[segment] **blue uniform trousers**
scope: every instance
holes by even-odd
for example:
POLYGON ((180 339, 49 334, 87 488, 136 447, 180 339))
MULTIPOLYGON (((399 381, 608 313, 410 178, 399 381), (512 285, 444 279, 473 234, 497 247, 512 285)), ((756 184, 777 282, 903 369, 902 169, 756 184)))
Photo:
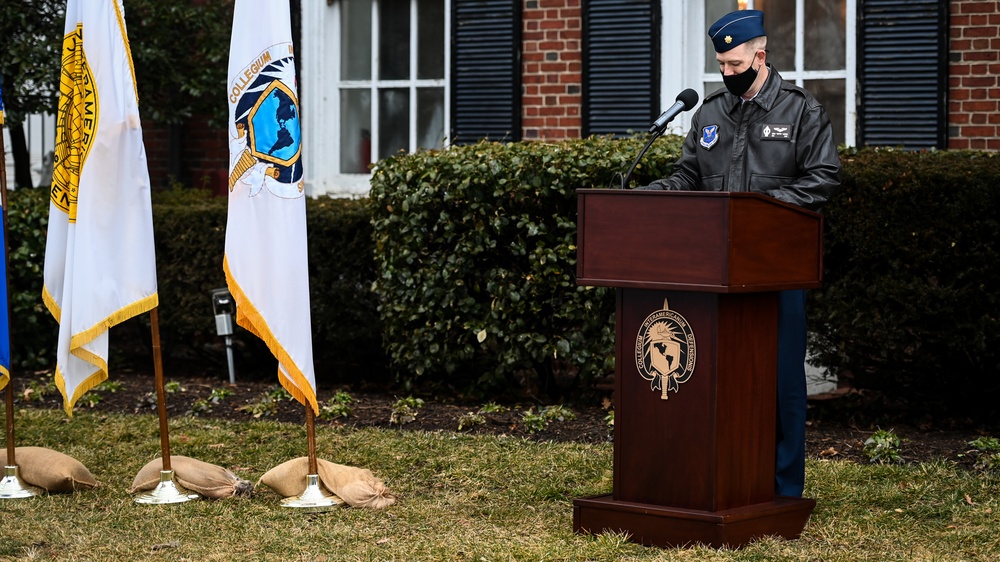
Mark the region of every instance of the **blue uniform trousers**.
POLYGON ((805 290, 779 291, 778 348, 777 398, 775 494, 783 496, 802 497, 805 475, 805 432, 807 391, 804 365, 806 350, 806 314, 805 310, 806 294, 805 290))

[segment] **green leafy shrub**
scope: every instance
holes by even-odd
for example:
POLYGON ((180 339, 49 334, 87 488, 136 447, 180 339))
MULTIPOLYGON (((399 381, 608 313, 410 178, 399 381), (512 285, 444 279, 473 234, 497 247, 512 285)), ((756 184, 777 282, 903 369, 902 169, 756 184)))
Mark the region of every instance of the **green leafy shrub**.
POLYGON ((532 434, 542 431, 547 428, 549 421, 542 413, 536 413, 533 407, 528 410, 523 412, 521 417, 521 421, 525 428, 532 434))
POLYGON ((331 420, 339 417, 348 418, 353 412, 351 405, 354 401, 350 394, 344 391, 337 391, 333 396, 320 406, 319 418, 325 420, 331 420))
POLYGON ((542 407, 536 414, 533 407, 522 413, 521 420, 525 427, 531 433, 536 433, 545 430, 553 422, 560 422, 570 420, 575 420, 577 416, 571 409, 561 405, 553 405, 546 407, 542 407))
POLYGON ((99 392, 107 392, 114 393, 120 390, 124 385, 119 381, 106 380, 95 386, 93 390, 99 392))
POLYGON ((201 414, 210 412, 216 404, 220 403, 224 399, 234 394, 230 389, 224 388, 213 388, 208 398, 195 400, 192 404, 191 409, 189 413, 196 416, 201 414))
MULTIPOLYGON (((367 202, 323 197, 306 200, 311 312, 314 360, 318 381, 333 383, 353 380, 358 369, 363 369, 373 381, 387 374, 386 359, 381 347, 381 326, 376 309, 376 300, 370 289, 374 276, 370 218, 367 202)), ((217 335, 210 294, 213 289, 227 287, 222 266, 228 201, 204 190, 173 189, 155 192, 153 210, 161 311, 160 318, 163 347, 176 364, 214 365, 217 370, 224 370, 226 358, 223 340, 217 335)), ((233 346, 238 377, 257 378, 274 377, 277 369, 276 362, 264 343, 234 322, 233 346)), ((144 322, 141 335, 132 340, 148 342, 148 322, 144 322)))
POLYGON ((475 426, 486 424, 486 418, 481 413, 473 412, 466 412, 458 418, 457 428, 458 432, 475 426))
POLYGON ((232 3, 225 0, 201 0, 196 3, 172 0, 130 0, 126 3, 126 14, 129 25, 130 47, 138 90, 139 109, 144 120, 160 123, 182 123, 194 116, 207 116, 209 125, 219 127, 225 125, 226 115, 223 106, 212 99, 212 93, 226 88, 226 67, 233 9, 232 3))
POLYGON ((102 399, 101 395, 94 392, 88 392, 81 396, 76 405, 77 408, 85 409, 88 408, 94 408, 100 403, 102 399))
POLYGON ((24 389, 22 396, 24 400, 29 402, 34 401, 41 401, 46 395, 57 393, 57 388, 54 381, 50 380, 43 382, 36 380, 31 380, 28 385, 28 387, 24 389))
MULTIPOLYGON (((645 139, 595 138, 557 143, 532 142, 505 144, 484 142, 468 146, 396 156, 380 162, 372 177, 371 201, 376 249, 378 307, 384 326, 385 346, 397 379, 405 384, 432 381, 483 394, 496 390, 536 385, 555 397, 567 389, 557 387, 560 376, 581 381, 613 370, 613 333, 614 293, 611 289, 576 286, 576 188, 606 187, 613 173, 626 170, 645 139)), ((650 151, 634 179, 641 184, 667 173, 679 150, 680 138, 664 138, 650 151)))
POLYGON ((541 412, 544 418, 549 421, 562 421, 575 420, 577 417, 575 413, 571 409, 559 404, 546 407, 541 410, 541 412))
POLYGON ((910 152, 868 149, 841 153, 845 172, 841 191, 826 208, 825 269, 823 288, 811 291, 810 318, 820 362, 853 379, 854 386, 876 391, 912 405, 912 409, 945 408, 953 415, 988 417, 1000 403, 1000 298, 994 284, 1000 277, 1000 154, 965 152, 910 152))
MULTIPOLYGON (((605 187, 614 173, 626 170, 646 139, 596 138, 555 143, 480 144, 392 157, 378 163, 369 200, 307 199, 314 357, 320 382, 356 381, 360 371, 369 383, 391 372, 406 389, 422 383, 442 391, 494 396, 504 392, 539 391, 556 398, 584 385, 592 376, 613 372, 614 291, 576 286, 576 188, 605 187)), ((826 209, 824 286, 810 292, 810 324, 817 361, 861 388, 919 409, 944 407, 944 412, 987 419, 1000 408, 1000 301, 993 285, 1000 276, 1000 154, 970 152, 914 152, 868 149, 843 151, 844 186, 826 209)), ((225 372, 223 339, 216 335, 209 291, 226 285, 222 271, 227 201, 200 189, 154 191, 153 203, 162 344, 167 374, 186 367, 225 372)), ((54 367, 57 327, 40 299, 48 209, 47 189, 17 189, 8 194, 13 361, 16 369, 45 369, 54 367)), ((110 340, 112 370, 122 369, 124 360, 152 367, 148 314, 114 327, 110 340)), ((263 343, 238 326, 233 341, 238 377, 275 377, 276 364, 263 343)), ((635 186, 669 174, 682 139, 666 136, 655 143, 633 176, 635 186)))
POLYGON ((977 469, 989 472, 1000 472, 1000 453, 988 453, 980 456, 975 466, 977 469))
POLYGON ((505 407, 494 402, 490 402, 485 404, 478 409, 478 413, 482 414, 493 413, 501 413, 507 411, 506 407, 505 407))
POLYGON ((988 452, 1000 452, 1000 439, 989 436, 981 436, 967 443, 979 451, 988 452))
POLYGON ((978 470, 989 472, 997 472, 1000 468, 1000 439, 990 436, 981 436, 967 443, 974 448, 961 456, 970 455, 974 460, 974 468, 978 470))
POLYGON ((397 425, 403 425, 415 421, 417 415, 419 411, 424 405, 424 399, 413 397, 398 399, 394 404, 390 416, 390 424, 397 425))
POLYGON ((261 394, 258 401, 246 404, 237 408, 238 411, 245 411, 249 413, 255 418, 265 418, 275 416, 278 410, 278 403, 293 399, 286 389, 279 385, 275 385, 272 389, 261 394))
POLYGON ((307 225, 309 240, 310 295, 314 354, 318 379, 330 382, 357 382, 359 373, 364 373, 365 382, 379 382, 388 378, 388 361, 382 347, 382 326, 377 308, 378 300, 371 287, 377 275, 369 201, 323 197, 307 200, 307 225))
MULTIPOLYGON (((370 291, 375 273, 371 223, 367 201, 326 198, 306 200, 314 356, 318 380, 325 382, 354 380, 357 371, 362 368, 370 381, 387 375, 387 361, 381 347, 381 329, 375 295, 370 291)), ((222 268, 228 201, 206 190, 174 188, 153 192, 153 224, 156 249, 159 302, 159 323, 165 372, 183 369, 226 372, 226 357, 223 339, 217 335, 210 291, 227 286, 222 268)), ((34 370, 54 367, 58 327, 41 300, 49 199, 46 189, 22 189, 9 192, 10 267, 12 360, 17 368, 34 370)), ((111 329, 109 363, 115 372, 126 367, 151 369, 153 365, 149 315, 141 315, 111 329)), ((233 346, 238 376, 250 378, 275 377, 277 366, 263 342, 234 323, 233 346)))
POLYGON ((8 271, 11 314, 10 329, 12 366, 16 369, 35 370, 42 369, 54 364, 58 330, 58 325, 42 302, 43 272, 49 205, 49 191, 44 189, 16 189, 8 192, 8 228, 9 264, 8 271))
POLYGON ((864 443, 863 453, 874 463, 897 463, 903 461, 900 454, 901 440, 892 430, 885 430, 879 429, 872 434, 864 443))

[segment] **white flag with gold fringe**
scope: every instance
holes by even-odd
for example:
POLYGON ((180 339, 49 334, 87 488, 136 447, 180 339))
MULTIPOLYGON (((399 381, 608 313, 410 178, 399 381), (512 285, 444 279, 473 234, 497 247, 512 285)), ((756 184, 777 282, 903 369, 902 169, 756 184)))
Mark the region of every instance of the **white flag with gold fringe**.
POLYGON ((301 161, 301 129, 288 2, 264 0, 237 0, 235 5, 228 76, 230 154, 229 203, 224 265, 228 286, 237 304, 237 323, 261 338, 279 361, 278 380, 292 396, 318 414, 312 349, 303 171, 301 161))
POLYGON ((158 305, 149 178, 139 116, 134 74, 121 1, 115 0, 67 0, 55 152, 44 269, 43 300, 59 324, 55 381, 64 398, 64 408, 69 415, 79 397, 108 377, 108 329, 158 305))

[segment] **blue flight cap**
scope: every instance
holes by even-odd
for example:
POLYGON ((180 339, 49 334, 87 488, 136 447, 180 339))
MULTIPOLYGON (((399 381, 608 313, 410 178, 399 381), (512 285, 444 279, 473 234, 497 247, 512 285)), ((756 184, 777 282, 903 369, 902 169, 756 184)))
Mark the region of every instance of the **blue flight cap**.
POLYGON ((756 10, 742 10, 729 13, 718 20, 709 28, 708 33, 713 42, 717 53, 723 53, 754 38, 766 35, 763 25, 763 12, 756 10))

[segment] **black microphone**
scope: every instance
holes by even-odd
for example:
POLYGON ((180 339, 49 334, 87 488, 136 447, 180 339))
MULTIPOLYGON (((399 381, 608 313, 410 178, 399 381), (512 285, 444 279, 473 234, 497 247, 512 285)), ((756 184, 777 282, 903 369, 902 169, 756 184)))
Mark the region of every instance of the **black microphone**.
POLYGON ((699 94, 694 90, 689 88, 683 91, 678 95, 674 104, 660 115, 654 122, 648 131, 651 133, 661 133, 669 122, 682 112, 689 110, 695 106, 699 100, 699 94))
POLYGON ((622 177, 619 173, 613 178, 612 183, 617 179, 621 177, 621 189, 628 188, 630 178, 637 165, 656 139, 662 135, 667 124, 682 111, 690 110, 699 100, 699 94, 694 90, 689 88, 684 90, 677 96, 675 104, 662 113, 656 120, 649 129, 650 137, 641 151, 634 161, 626 174, 622 177))

